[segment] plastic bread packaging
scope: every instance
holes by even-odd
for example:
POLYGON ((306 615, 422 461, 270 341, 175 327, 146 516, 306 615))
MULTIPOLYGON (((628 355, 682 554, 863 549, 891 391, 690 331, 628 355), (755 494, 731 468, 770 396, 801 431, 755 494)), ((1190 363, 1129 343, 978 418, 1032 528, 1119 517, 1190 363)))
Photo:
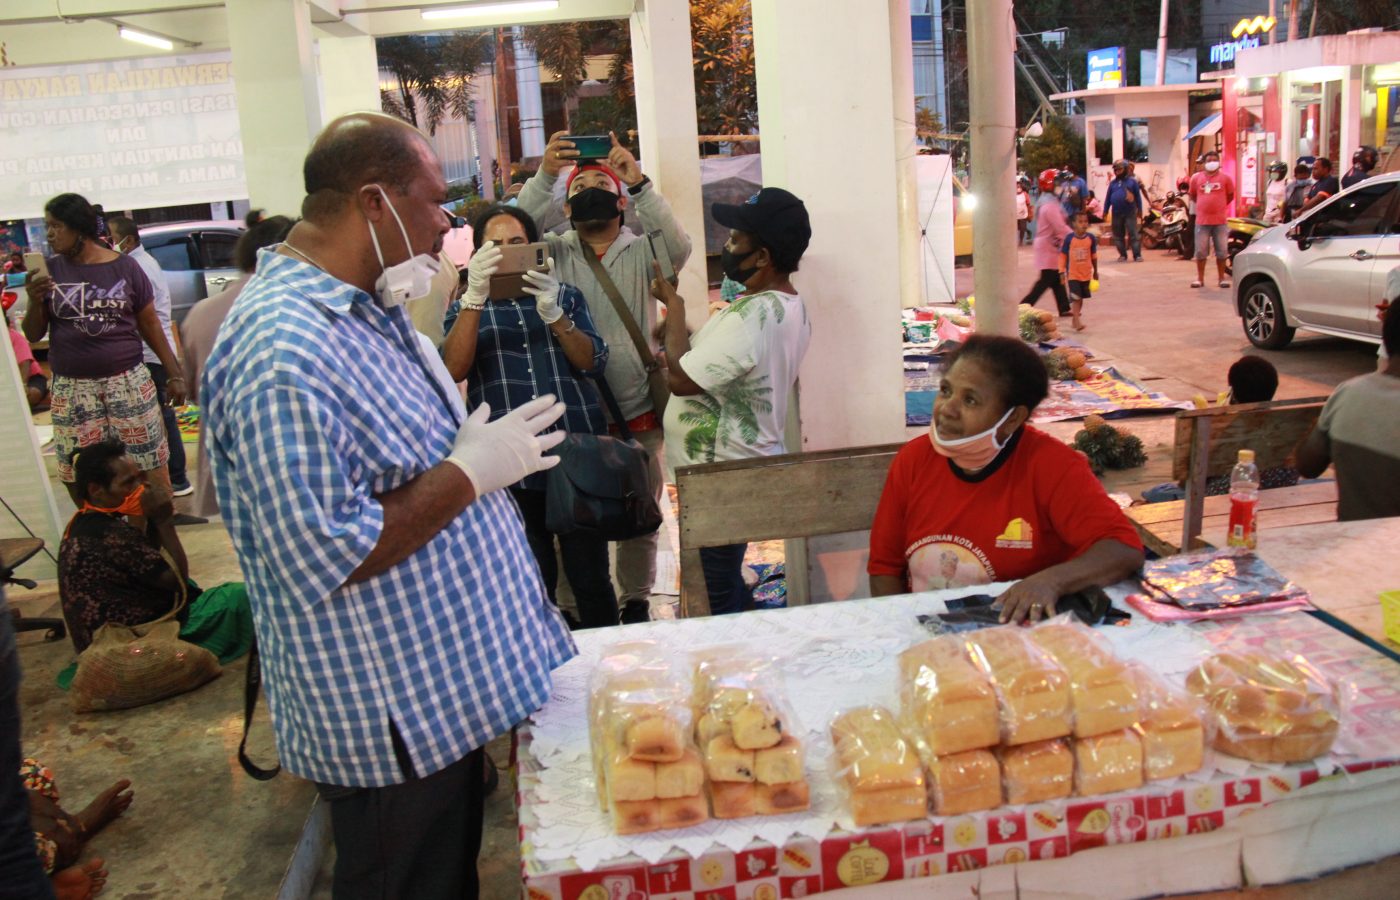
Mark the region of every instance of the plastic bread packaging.
POLYGON ((1139 734, 1131 727, 1119 731, 1073 740, 1075 793, 1082 797, 1140 788, 1144 781, 1143 745, 1139 734))
POLYGON ((1002 745, 1010 746, 1058 738, 1071 734, 1073 726, 1070 680, 1064 669, 1047 653, 1029 639, 1022 627, 1009 625, 983 629, 964 635, 965 651, 974 665, 988 676, 997 694, 1001 720, 1002 745))
POLYGON ((1160 676, 1142 664, 1128 666, 1128 675, 1134 686, 1138 700, 1138 716, 1134 728, 1142 743, 1144 774, 1145 780, 1156 781, 1197 772, 1204 763, 1204 750, 1207 740, 1205 706, 1199 698, 1172 687, 1160 676))
POLYGON ((1000 741, 1001 731, 998 702, 990 678, 966 655, 961 635, 944 635, 911 646, 899 656, 901 716, 907 730, 919 743, 920 752, 926 760, 994 746, 1000 741))
POLYGON ((810 787, 805 768, 805 749, 800 735, 804 734, 787 700, 779 660, 747 648, 734 646, 708 649, 695 656, 692 684, 696 742, 704 761, 714 816, 720 818, 787 814, 807 809, 810 804, 810 787))
POLYGON ((1053 658, 1068 674, 1074 721, 1073 735, 1078 739, 1120 731, 1135 724, 1138 712, 1137 690, 1128 675, 1127 665, 1115 657, 1106 641, 1091 628, 1078 622, 1069 614, 1029 629, 1029 638, 1053 658))
POLYGON ((704 764, 690 738, 692 718, 689 685, 684 671, 654 642, 631 642, 610 647, 591 677, 589 703, 590 740, 600 801, 611 815, 616 833, 625 835, 698 824, 710 818, 704 790, 704 764))
POLYGON ((934 812, 941 816, 959 815, 996 808, 1002 804, 1003 796, 1001 768, 995 753, 988 749, 975 749, 927 760, 928 781, 934 812))
POLYGON ((888 709, 878 706, 863 706, 840 711, 833 717, 829 728, 834 747, 835 782, 842 788, 855 825, 861 827, 923 818, 927 816, 927 794, 922 765, 914 745, 903 733, 897 719, 888 709))
POLYGON ((1010 804, 1023 804, 1045 802, 1070 796, 1074 787, 1074 757, 1067 740, 1051 739, 1001 748, 998 752, 1004 786, 1006 802, 1010 804))
POLYGON ((1329 752, 1338 732, 1342 711, 1338 688, 1301 655, 1284 656, 1270 653, 1220 653, 1203 660, 1186 678, 1187 691, 1204 700, 1215 729, 1212 744, 1216 750, 1256 762, 1303 762, 1329 752))

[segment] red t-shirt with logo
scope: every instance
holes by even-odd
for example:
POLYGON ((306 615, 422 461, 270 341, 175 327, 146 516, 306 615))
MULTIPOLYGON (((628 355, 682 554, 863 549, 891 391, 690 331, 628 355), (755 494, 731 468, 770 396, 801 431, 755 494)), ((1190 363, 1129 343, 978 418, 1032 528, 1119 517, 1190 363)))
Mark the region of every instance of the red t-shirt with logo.
POLYGON ((1202 171, 1194 174, 1189 187, 1189 194, 1196 204, 1196 224, 1201 225, 1223 225, 1227 223, 1229 205, 1234 200, 1234 184, 1230 177, 1218 171, 1214 173, 1202 171))
POLYGON ((1027 425, 1019 435, 1016 446, 994 471, 975 482, 955 473, 949 461, 936 452, 929 437, 921 435, 901 449, 891 465, 872 528, 869 575, 902 576, 912 592, 1020 579, 1079 556, 1105 537, 1139 550, 1143 547, 1131 522, 1107 495, 1082 455, 1050 436, 1027 425))

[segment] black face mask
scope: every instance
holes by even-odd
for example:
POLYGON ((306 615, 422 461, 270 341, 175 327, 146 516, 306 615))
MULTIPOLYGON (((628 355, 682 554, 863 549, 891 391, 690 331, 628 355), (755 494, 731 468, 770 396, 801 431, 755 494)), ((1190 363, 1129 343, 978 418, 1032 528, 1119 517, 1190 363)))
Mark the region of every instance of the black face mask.
POLYGON ((601 188, 586 188, 569 198, 570 218, 574 223, 604 223, 621 216, 621 211, 618 207, 618 195, 601 188))
POLYGON ((740 268, 740 263, 758 251, 751 251, 742 255, 735 254, 726 247, 721 250, 721 265, 724 275, 732 281, 744 284, 761 268, 757 266, 740 268))

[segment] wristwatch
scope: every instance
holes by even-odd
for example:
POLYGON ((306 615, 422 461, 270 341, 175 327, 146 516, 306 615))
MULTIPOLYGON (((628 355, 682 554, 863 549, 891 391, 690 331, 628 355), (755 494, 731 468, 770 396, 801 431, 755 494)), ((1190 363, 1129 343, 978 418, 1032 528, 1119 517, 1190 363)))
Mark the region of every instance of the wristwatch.
POLYGON ((639 194, 642 190, 650 181, 649 176, 644 175, 642 180, 641 180, 634 185, 628 186, 627 190, 630 195, 635 196, 639 194))

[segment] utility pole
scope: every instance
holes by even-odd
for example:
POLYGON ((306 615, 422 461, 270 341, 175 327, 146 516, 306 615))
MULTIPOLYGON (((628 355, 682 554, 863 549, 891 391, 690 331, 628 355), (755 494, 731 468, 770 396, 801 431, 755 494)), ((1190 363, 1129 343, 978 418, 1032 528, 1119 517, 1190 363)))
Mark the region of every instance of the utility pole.
POLYGON ((1314 37, 1316 29, 1318 8, 1320 4, 1320 0, 1313 0, 1310 21, 1308 36, 1310 38, 1314 37))
POLYGON ((974 287, 978 298, 976 324, 977 331, 1011 336, 1018 333, 1015 309, 1016 233, 1012 218, 1004 213, 1014 207, 1016 164, 1015 80, 1014 64, 1016 32, 1011 0, 980 0, 967 6, 970 104, 971 188, 979 203, 974 215, 974 287))
POLYGON ((938 117, 941 129, 945 132, 952 131, 949 121, 943 15, 943 0, 932 0, 932 34, 934 61, 934 92, 935 112, 938 117))
POLYGON ((1289 6, 1289 29, 1288 40, 1295 40, 1299 37, 1298 30, 1299 26, 1298 17, 1299 12, 1298 7, 1299 0, 1288 0, 1289 6))
MULTIPOLYGON (((1269 11, 1268 15, 1270 20, 1277 23, 1277 0, 1269 0, 1269 11)), ((1279 29, 1275 23, 1275 26, 1269 30, 1268 42, 1271 44, 1275 43, 1279 29)))
POLYGON ((1159 32, 1157 44, 1156 73, 1155 85, 1161 86, 1165 84, 1168 43, 1168 30, 1169 0, 1161 0, 1159 23, 1159 32))

